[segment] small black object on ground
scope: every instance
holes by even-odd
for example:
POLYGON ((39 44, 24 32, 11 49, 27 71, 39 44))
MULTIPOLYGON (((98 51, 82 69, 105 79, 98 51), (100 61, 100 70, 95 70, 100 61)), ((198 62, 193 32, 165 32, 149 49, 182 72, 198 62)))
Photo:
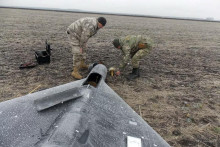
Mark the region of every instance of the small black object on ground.
POLYGON ((47 39, 45 42, 46 46, 46 51, 35 51, 35 57, 38 63, 39 64, 43 64, 48 63, 49 65, 50 61, 51 51, 52 50, 49 43, 47 43, 47 39))
POLYGON ((48 43, 46 39, 45 43, 46 47, 46 51, 35 51, 35 57, 37 61, 37 62, 38 63, 33 62, 25 63, 20 65, 19 68, 20 69, 28 68, 32 68, 38 65, 37 64, 37 63, 39 64, 43 64, 48 63, 49 65, 50 61, 51 51, 52 50, 49 43, 48 43))

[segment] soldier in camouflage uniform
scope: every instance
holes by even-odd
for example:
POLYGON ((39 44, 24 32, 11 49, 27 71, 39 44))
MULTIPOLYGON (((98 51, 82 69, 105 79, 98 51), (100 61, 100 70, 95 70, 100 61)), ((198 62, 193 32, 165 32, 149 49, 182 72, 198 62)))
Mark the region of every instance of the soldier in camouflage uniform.
POLYGON ((140 59, 142 59, 144 57, 151 51, 152 47, 152 40, 146 36, 138 35, 137 36, 133 35, 127 35, 129 36, 118 38, 113 40, 113 44, 115 47, 116 48, 120 49, 123 53, 124 54, 123 59, 119 67, 119 71, 117 71, 117 74, 120 74, 120 71, 123 70, 128 63, 129 61, 130 58, 131 60, 132 66, 133 68, 132 73, 129 74, 127 78, 130 80, 134 79, 140 76, 139 71, 139 65, 140 59))
POLYGON ((105 26, 106 22, 106 19, 103 17, 96 18, 92 18, 86 17, 88 18, 82 18, 76 21, 70 25, 67 29, 67 33, 69 40, 70 38, 70 43, 72 47, 73 61, 73 71, 71 75, 75 78, 78 79, 82 79, 82 77, 79 73, 79 69, 85 68, 89 68, 88 67, 85 63, 86 55, 86 44, 89 38, 96 34, 99 29, 105 26))

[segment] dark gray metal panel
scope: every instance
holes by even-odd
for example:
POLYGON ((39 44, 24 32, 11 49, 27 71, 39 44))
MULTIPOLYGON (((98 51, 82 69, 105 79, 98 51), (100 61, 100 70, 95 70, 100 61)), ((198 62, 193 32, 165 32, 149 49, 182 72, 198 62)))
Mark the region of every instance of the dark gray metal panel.
POLYGON ((44 96, 50 96, 48 95, 59 93, 75 87, 82 84, 83 81, 84 80, 70 83, 38 92, 21 97, 11 100, 0 103, 0 146, 3 147, 10 147, 8 146, 15 147, 29 147, 34 146, 34 144, 38 142, 43 136, 47 134, 48 130, 53 129, 59 121, 60 117, 64 114, 71 102, 62 104, 51 108, 45 111, 37 112, 34 105, 34 100, 35 100, 44 96))
POLYGON ((62 92, 78 86, 81 86, 85 79, 49 89, 19 98, 1 103, 0 104, 0 129, 0 146, 5 147, 29 147, 33 146, 54 147, 58 146, 67 147, 127 147, 127 136, 133 136, 141 139, 142 147, 165 147, 169 146, 152 128, 123 101, 103 80, 107 71, 105 67, 101 65, 92 70, 91 72, 95 72, 101 74, 103 78, 97 88, 86 85, 81 89, 83 94, 81 98, 75 100, 71 100, 65 103, 52 107, 41 112, 37 112, 33 101, 43 96, 56 95, 56 93, 62 92))
POLYGON ((41 111, 51 107, 58 104, 66 102, 66 101, 75 99, 81 97, 83 94, 79 91, 81 91, 81 87, 77 87, 75 88, 69 89, 65 91, 54 94, 52 94, 48 96, 43 96, 41 99, 40 97, 34 101, 34 103, 38 111, 41 111))
POLYGON ((102 75, 102 80, 105 81, 107 73, 107 69, 103 64, 99 64, 97 65, 92 69, 90 73, 87 77, 88 79, 88 76, 92 73, 97 73, 101 75, 102 75))
POLYGON ((11 146, 24 146, 19 144, 27 143, 27 146, 30 146, 36 143, 47 131, 55 122, 55 120, 57 120, 61 114, 65 112, 65 106, 66 104, 55 108, 55 107, 49 110, 45 113, 36 113, 36 111, 33 105, 28 105, 24 103, 19 103, 16 102, 12 103, 3 103, 0 107, 0 113, 1 111, 0 120, 0 146, 4 147, 11 146), (8 107, 4 107, 4 105, 6 106, 8 107))

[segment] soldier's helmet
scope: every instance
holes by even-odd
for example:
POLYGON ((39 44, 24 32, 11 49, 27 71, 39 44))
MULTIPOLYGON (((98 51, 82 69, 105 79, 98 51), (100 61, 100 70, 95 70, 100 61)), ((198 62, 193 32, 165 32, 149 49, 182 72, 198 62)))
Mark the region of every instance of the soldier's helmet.
POLYGON ((101 23, 104 27, 105 25, 107 22, 107 21, 104 17, 100 17, 97 19, 99 23, 101 23))
POLYGON ((119 39, 117 38, 115 39, 114 39, 112 43, 113 43, 114 47, 117 48, 120 46, 119 39))

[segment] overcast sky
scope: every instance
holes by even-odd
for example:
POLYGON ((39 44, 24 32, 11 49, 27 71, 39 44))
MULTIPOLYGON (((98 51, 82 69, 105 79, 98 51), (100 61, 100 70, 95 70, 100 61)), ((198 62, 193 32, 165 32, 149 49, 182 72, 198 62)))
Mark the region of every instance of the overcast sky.
POLYGON ((120 13, 138 14, 149 15, 184 17, 203 18, 212 17, 216 20, 220 20, 220 0, 0 0, 0 6, 13 6, 36 7, 58 8, 65 9, 77 9, 89 11, 107 12, 120 13))

